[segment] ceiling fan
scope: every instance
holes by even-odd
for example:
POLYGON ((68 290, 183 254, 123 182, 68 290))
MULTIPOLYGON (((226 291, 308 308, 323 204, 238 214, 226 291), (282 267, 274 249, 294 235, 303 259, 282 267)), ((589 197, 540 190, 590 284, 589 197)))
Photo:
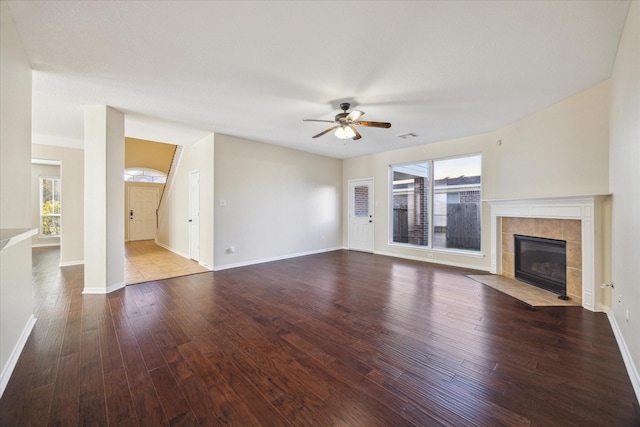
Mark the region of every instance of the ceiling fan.
POLYGON ((346 112, 350 107, 350 103, 341 103, 340 108, 344 111, 336 115, 334 120, 323 120, 305 119, 304 121, 335 123, 336 125, 312 137, 317 138, 336 129, 335 136, 343 140, 350 139, 357 140, 362 137, 355 126, 386 128, 390 128, 392 123, 384 122, 362 121, 358 119, 365 113, 358 110, 354 110, 349 113, 346 112))

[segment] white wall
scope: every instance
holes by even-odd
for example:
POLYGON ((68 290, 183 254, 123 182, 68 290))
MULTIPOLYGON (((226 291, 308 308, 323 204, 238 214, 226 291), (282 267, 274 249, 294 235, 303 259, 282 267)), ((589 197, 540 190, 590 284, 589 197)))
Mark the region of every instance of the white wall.
POLYGON ((32 246, 58 246, 60 243, 60 237, 40 237, 39 227, 40 229, 40 177, 47 177, 60 178, 60 166, 53 165, 31 164, 31 226, 38 229, 38 234, 34 235, 31 240, 32 246))
POLYGON ((124 210, 124 114, 108 106, 102 105, 84 106, 84 123, 85 147, 84 151, 85 175, 84 180, 87 184, 84 190, 85 221, 84 236, 84 293, 107 293, 124 286, 124 220, 122 214, 124 210))
MULTIPOLYGON (((573 195, 582 194, 608 194, 608 114, 609 82, 606 81, 514 123, 493 132, 344 160, 343 203, 347 206, 347 180, 373 177, 375 181, 375 253, 426 260, 429 253, 435 262, 488 270, 490 266, 490 214, 488 205, 483 205, 481 256, 466 256, 444 251, 427 250, 389 244, 389 165, 431 159, 478 153, 482 154, 482 199, 573 195)), ((347 211, 343 215, 344 230, 343 245, 348 245, 347 211)))
POLYGON ((615 287, 612 292, 611 312, 614 319, 614 325, 623 338, 635 373, 634 387, 640 400, 640 378, 637 373, 640 368, 640 280, 637 266, 640 253, 640 2, 632 2, 617 54, 611 80, 610 151, 610 188, 613 195, 612 200, 611 277, 615 287), (630 314, 629 320, 624 319, 627 308, 630 314))
POLYGON ((60 266, 82 264, 84 259, 84 150, 48 145, 32 144, 32 158, 61 161, 60 171, 62 191, 63 212, 61 225, 62 233, 60 240, 60 266))
MULTIPOLYGON (((31 228, 31 106, 32 76, 30 64, 21 42, 6 2, 0 2, 0 124, 0 208, 0 228, 31 228)), ((30 240, 26 240, 18 244, 0 251, 0 395, 2 394, 21 350, 33 324, 33 293, 31 285, 31 255, 30 240)))
POLYGON ((208 268, 213 268, 214 262, 214 218, 213 205, 214 183, 214 135, 211 134, 190 146, 184 147, 175 171, 174 179, 165 192, 165 201, 162 202, 159 214, 159 227, 156 241, 161 245, 185 257, 189 257, 189 173, 198 169, 200 176, 200 239, 199 263, 208 268))
POLYGON ((217 134, 215 142, 215 269, 229 267, 341 247, 342 177, 342 161, 330 158, 225 135, 217 134), (231 246, 236 248, 235 254, 228 251, 231 246), (221 200, 226 201, 226 206, 219 205, 221 200))

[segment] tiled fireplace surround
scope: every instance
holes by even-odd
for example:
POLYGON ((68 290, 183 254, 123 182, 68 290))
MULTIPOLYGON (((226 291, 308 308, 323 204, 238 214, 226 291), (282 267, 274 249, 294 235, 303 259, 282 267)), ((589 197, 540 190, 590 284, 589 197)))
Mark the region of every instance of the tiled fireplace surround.
POLYGON ((573 301, 581 303, 583 307, 592 311, 604 311, 601 285, 602 281, 602 260, 603 246, 602 231, 603 213, 602 204, 606 196, 596 195, 594 196, 578 196, 526 199, 512 199, 484 200, 491 205, 491 251, 492 257, 491 272, 514 278, 514 252, 513 234, 519 234, 563 240, 567 240, 567 294, 573 301))

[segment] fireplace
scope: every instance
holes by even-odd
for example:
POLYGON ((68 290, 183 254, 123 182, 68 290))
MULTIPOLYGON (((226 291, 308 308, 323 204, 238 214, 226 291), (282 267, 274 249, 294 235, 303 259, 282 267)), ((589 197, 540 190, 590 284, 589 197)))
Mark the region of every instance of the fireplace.
POLYGON ((578 195, 553 197, 483 200, 491 207, 491 263, 490 272, 514 279, 514 234, 531 235, 552 239, 565 240, 567 244, 567 264, 566 279, 567 295, 587 309, 593 311, 602 311, 606 308, 605 299, 608 293, 600 289, 600 284, 605 282, 603 263, 604 231, 607 195, 578 195), (552 228, 547 224, 555 224, 552 228))
POLYGON ((561 295, 560 298, 567 299, 567 260, 566 241, 514 234, 514 256, 515 278, 561 295))

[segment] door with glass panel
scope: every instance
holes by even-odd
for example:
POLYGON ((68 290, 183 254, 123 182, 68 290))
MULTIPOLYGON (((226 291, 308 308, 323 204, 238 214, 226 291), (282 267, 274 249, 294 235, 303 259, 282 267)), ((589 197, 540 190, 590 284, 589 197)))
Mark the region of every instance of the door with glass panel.
POLYGON ((374 251, 374 208, 373 178, 368 179, 352 180, 349 181, 349 217, 348 228, 349 240, 348 244, 350 249, 359 251, 370 252, 374 251))

